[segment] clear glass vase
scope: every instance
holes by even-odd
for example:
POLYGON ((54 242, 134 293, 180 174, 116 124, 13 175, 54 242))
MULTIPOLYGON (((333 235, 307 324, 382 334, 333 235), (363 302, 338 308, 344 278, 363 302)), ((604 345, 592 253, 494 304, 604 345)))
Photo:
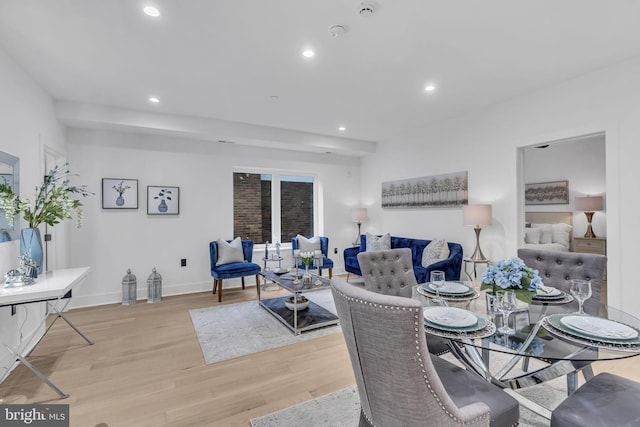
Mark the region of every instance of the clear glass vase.
POLYGON ((309 271, 309 265, 307 264, 305 264, 305 271, 303 274, 302 279, 303 285, 311 285, 312 281, 312 276, 310 272, 309 271))

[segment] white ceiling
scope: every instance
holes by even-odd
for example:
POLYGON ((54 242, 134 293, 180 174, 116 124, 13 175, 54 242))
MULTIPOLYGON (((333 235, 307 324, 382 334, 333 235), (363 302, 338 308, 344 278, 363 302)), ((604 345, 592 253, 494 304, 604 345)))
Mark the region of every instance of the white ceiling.
POLYGON ((0 45, 57 100, 66 101, 63 119, 76 125, 115 125, 123 110, 134 110, 145 117, 200 125, 202 140, 235 139, 249 143, 277 144, 279 138, 292 148, 297 138, 324 139, 327 145, 366 143, 352 151, 364 153, 376 146, 365 142, 385 141, 404 131, 500 102, 568 79, 640 55, 640 0, 377 0, 374 14, 366 18, 359 15, 359 0, 159 0, 153 2, 163 14, 155 20, 140 11, 147 2, 136 0, 0 0, 0 45), (348 30, 341 38, 333 38, 327 29, 334 24, 344 25, 348 30), (79 112, 85 103, 95 106, 91 121, 79 112), (302 58, 301 51, 310 46, 317 54, 311 59, 302 58), (158 96, 162 103, 152 106, 147 100, 150 95, 158 96), (243 123, 252 124, 252 135, 243 134, 243 123), (423 91, 428 82, 438 86, 433 93, 423 91), (340 124, 348 127, 344 133, 337 130, 340 124), (261 129, 272 136, 260 138, 261 129))

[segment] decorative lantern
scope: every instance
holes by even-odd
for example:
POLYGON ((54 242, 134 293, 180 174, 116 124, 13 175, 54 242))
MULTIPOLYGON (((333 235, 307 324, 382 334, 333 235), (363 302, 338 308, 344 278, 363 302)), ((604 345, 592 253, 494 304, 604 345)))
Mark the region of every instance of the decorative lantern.
POLYGON ((157 272, 155 267, 152 271, 147 280, 148 290, 148 296, 147 303, 155 303, 161 301, 162 293, 162 279, 161 275, 157 272))
POLYGON ((137 280, 135 275, 131 273, 131 269, 127 269, 127 274, 123 277, 122 282, 122 290, 123 294, 122 301, 122 305, 126 305, 135 304, 137 299, 137 280))

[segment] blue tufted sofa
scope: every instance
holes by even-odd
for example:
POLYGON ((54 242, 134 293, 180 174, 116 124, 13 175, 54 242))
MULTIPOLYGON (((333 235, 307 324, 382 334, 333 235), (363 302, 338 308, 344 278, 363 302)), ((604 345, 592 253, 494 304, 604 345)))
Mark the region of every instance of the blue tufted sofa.
MULTIPOLYGON (((430 265, 426 268, 422 266, 422 257, 424 249, 432 240, 427 240, 399 237, 391 236, 391 249, 407 247, 411 249, 414 273, 418 283, 424 283, 429 281, 429 275, 432 270, 439 270, 444 271, 447 280, 459 280, 462 265, 463 253, 463 249, 461 245, 456 243, 448 242, 448 246, 450 250, 450 256, 446 259, 430 265)), ((366 235, 361 235, 361 242, 360 246, 345 248, 344 253, 345 271, 361 276, 362 274, 357 257, 358 253, 366 251, 366 235)))

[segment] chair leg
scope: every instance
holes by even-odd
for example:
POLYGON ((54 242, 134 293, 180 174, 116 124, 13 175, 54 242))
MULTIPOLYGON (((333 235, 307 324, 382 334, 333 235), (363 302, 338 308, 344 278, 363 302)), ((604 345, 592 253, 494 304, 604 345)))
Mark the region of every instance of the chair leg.
POLYGON ((332 268, 330 268, 329 271, 329 279, 332 279, 332 268))
POLYGON ((214 279, 213 282, 213 287, 212 294, 216 295, 217 285, 217 280, 219 279, 214 279))
POLYGON ((221 302, 222 300, 222 279, 219 279, 218 282, 218 302, 221 302))
POLYGON ((245 282, 244 277, 245 276, 241 277, 242 288, 244 291, 245 287, 245 282))
POLYGON ((350 273, 348 271, 346 280, 348 283, 349 279, 350 273))
POLYGON ((255 276, 256 281, 256 285, 257 293, 258 297, 260 297, 260 281, 259 276, 257 273, 255 276))

